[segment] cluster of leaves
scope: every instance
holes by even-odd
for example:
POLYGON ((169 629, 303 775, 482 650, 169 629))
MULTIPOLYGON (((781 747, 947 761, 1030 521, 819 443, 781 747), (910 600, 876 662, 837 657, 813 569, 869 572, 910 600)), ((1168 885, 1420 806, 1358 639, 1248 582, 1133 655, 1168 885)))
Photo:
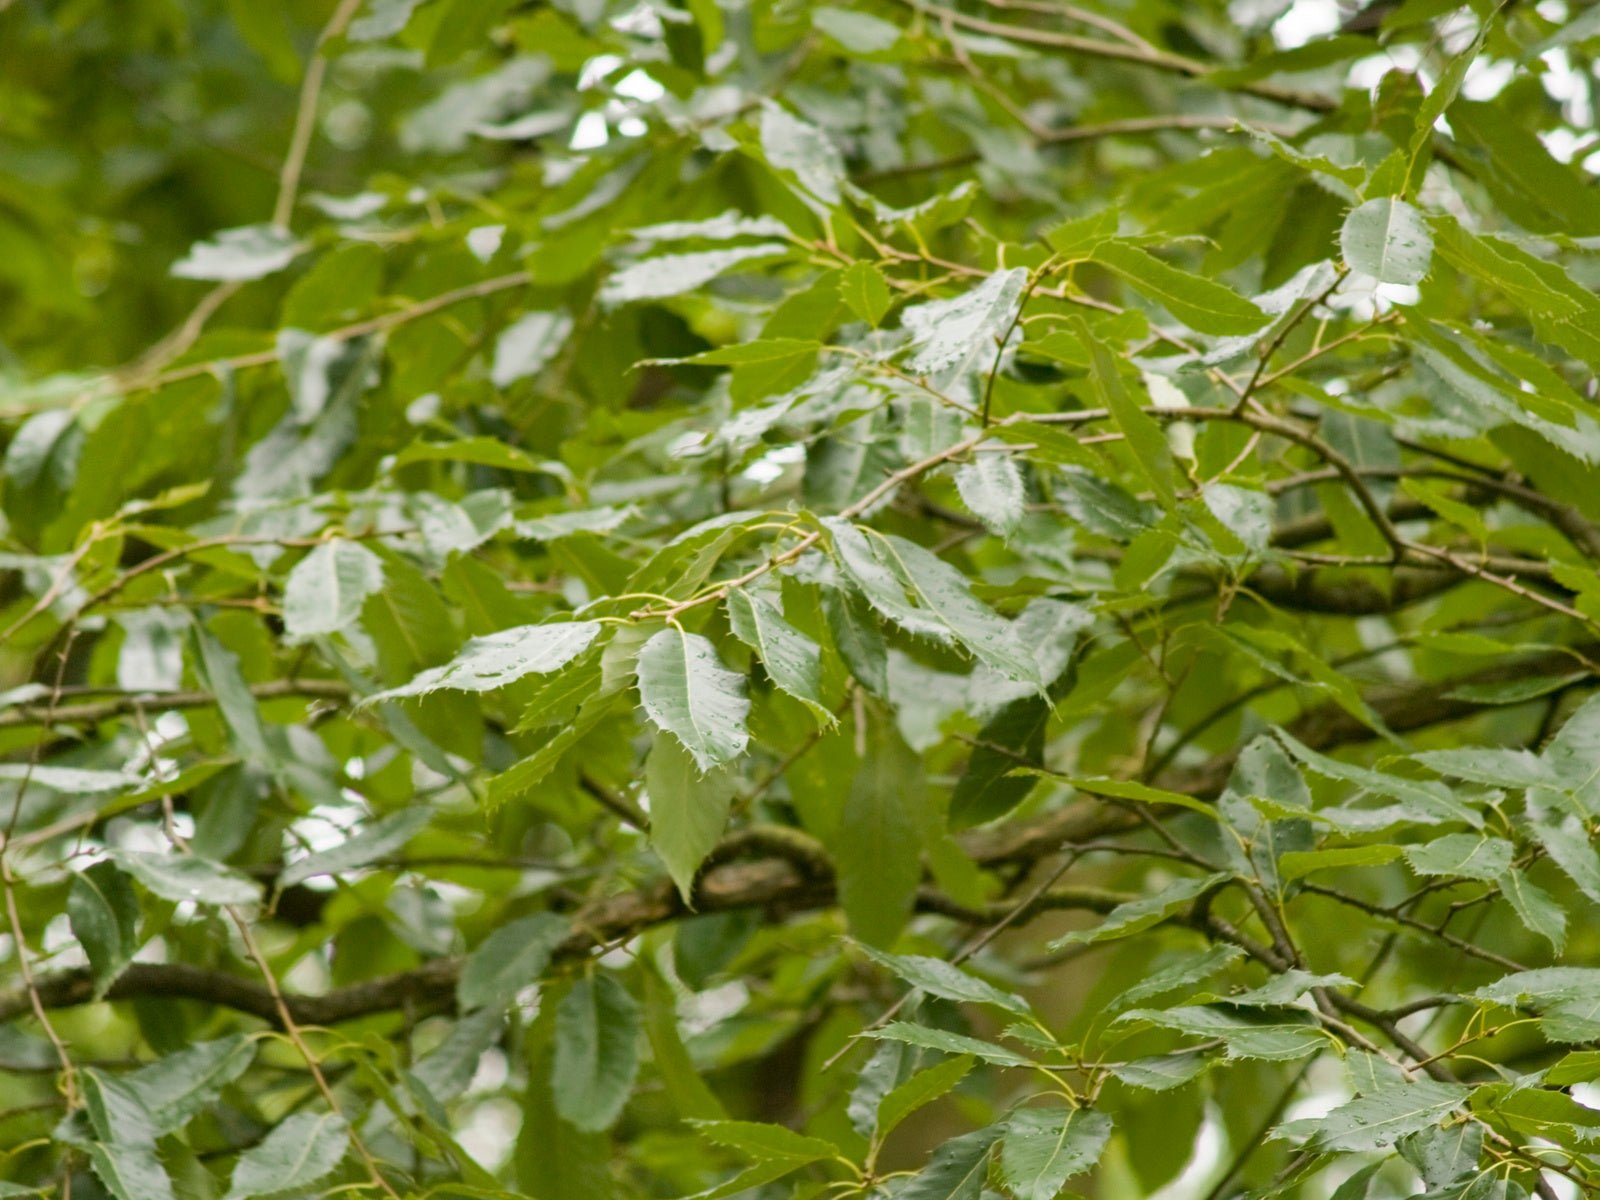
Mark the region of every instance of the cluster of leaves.
POLYGON ((0 1195, 202 1200, 353 1193, 388 1197, 1050 1199, 1065 1194, 1517 1200, 1600 1190, 1600 923, 1600 572, 1600 199, 1592 169, 1600 19, 1566 2, 1380 0, 1339 31, 1333 0, 673 2, 25 0, 0 7, 0 411, 5 439, 0 601, 0 963, 0 1195))

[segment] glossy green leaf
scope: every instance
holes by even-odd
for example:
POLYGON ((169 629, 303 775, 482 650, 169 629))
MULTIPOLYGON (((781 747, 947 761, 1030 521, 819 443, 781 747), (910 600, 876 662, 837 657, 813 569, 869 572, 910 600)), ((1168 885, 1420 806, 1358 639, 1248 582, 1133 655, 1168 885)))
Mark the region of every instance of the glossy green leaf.
POLYGON ((484 692, 501 688, 531 674, 548 674, 559 670, 593 644, 603 628, 597 621, 519 626, 469 641, 450 663, 424 671, 404 685, 367 697, 364 703, 373 704, 388 700, 423 695, 442 689, 475 692, 484 692))
POLYGON ((1005 535, 1015 531, 1023 516, 1024 486, 1019 470, 1011 456, 998 453, 980 453, 957 470, 955 477, 956 486, 963 502, 969 510, 995 532, 1005 535))
POLYGON ((821 651, 815 642, 788 623, 777 603, 763 593, 734 588, 728 592, 727 605, 730 627, 735 636, 756 651, 774 685, 803 702, 827 724, 834 723, 834 715, 823 703, 821 693, 821 651))
POLYGON ((1344 256, 1350 266, 1385 283, 1417 284, 1429 273, 1434 240, 1420 212, 1402 200, 1386 197, 1369 200, 1351 211, 1341 230, 1341 244, 1344 256))
POLYGON ((1342 1104, 1324 1116, 1293 1121, 1278 1127, 1278 1136, 1306 1136, 1314 1148, 1330 1151, 1364 1150, 1392 1146, 1399 1138, 1436 1125, 1461 1105, 1469 1090, 1461 1086, 1423 1078, 1404 1083, 1395 1083, 1342 1104))
POLYGON ((743 679, 722 666, 713 644, 703 637, 674 628, 658 631, 641 648, 638 658, 638 687, 644 710, 656 727, 675 736, 703 773, 736 759, 745 751, 749 735, 745 724, 750 705, 744 694, 743 679))
POLYGON ((383 587, 382 560, 357 542, 335 540, 321 544, 305 556, 289 574, 284 593, 284 622, 289 632, 296 637, 309 637, 339 632, 357 620, 367 597, 383 587))
POLYGON ((1069 1179, 1091 1168, 1100 1156, 1111 1133, 1111 1120, 1103 1114, 1087 1109, 1063 1108, 1021 1108, 1013 1112, 1006 1122, 999 1155, 1000 1174, 1008 1189, 1020 1200, 1054 1200, 1069 1179))

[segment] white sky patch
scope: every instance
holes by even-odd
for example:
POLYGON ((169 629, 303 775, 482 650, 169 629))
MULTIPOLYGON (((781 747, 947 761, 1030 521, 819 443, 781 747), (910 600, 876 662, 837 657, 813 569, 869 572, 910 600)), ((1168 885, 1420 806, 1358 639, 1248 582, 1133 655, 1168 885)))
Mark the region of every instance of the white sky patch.
POLYGON ((467 1090, 468 1094, 477 1095, 496 1091, 505 1084, 509 1074, 507 1061, 503 1053, 498 1049, 491 1047, 485 1051, 479 1060, 467 1090))
POLYGON ((612 88, 614 94, 647 103, 653 103, 661 99, 665 94, 665 87, 644 71, 636 69, 618 81, 612 88))
POLYGON ((1283 49, 1297 48, 1317 38, 1336 33, 1343 19, 1337 0, 1296 0, 1271 28, 1276 44, 1283 49))
POLYGON ((1541 77, 1541 82, 1547 94, 1563 106, 1564 117, 1575 129, 1586 130, 1591 128, 1596 117, 1591 99, 1590 83, 1581 72, 1573 68, 1570 57, 1565 49, 1554 49, 1540 56, 1547 69, 1541 77))
POLYGON ((358 805, 338 806, 324 804, 316 807, 307 815, 292 823, 286 835, 286 846, 297 851, 302 844, 308 847, 310 852, 315 853, 342 844, 366 814, 358 805))
POLYGON ((1569 128, 1563 127, 1546 131, 1541 131, 1538 135, 1547 150, 1554 158, 1563 163, 1570 163, 1575 155, 1581 143, 1581 139, 1569 128))
POLYGON ((610 22, 612 27, 620 32, 654 40, 663 36, 663 25, 661 16, 651 3, 641 3, 633 9, 610 22))
POLYGON ((457 1133, 457 1140, 464 1151, 479 1164, 491 1172, 499 1170, 510 1158, 521 1123, 520 1107, 508 1098, 497 1097, 475 1105, 457 1133))
POLYGON ((696 456, 707 452, 709 439, 705 432, 694 430, 690 430, 676 436, 668 445, 667 452, 670 457, 679 458, 696 456))
POLYGON ((648 126, 645 121, 635 116, 627 116, 617 122, 617 131, 620 136, 631 138, 641 137, 648 132, 648 126))
POLYGON ((733 981, 701 992, 689 992, 680 999, 679 1011, 684 1034, 689 1036, 706 1031, 741 1011, 750 999, 750 992, 743 982, 733 981))
POLYGON ((598 55, 588 60, 580 70, 576 87, 580 91, 591 90, 597 86, 610 74, 624 64, 622 58, 615 55, 598 55))
POLYGON ((1346 78, 1347 85, 1354 88, 1370 91, 1391 71, 1417 72, 1420 66, 1420 54, 1416 47, 1408 45, 1400 45, 1379 54, 1358 60, 1352 64, 1346 78))
POLYGON ((465 239, 468 248, 480 262, 488 262, 501 246, 506 229, 504 223, 477 227, 467 232, 465 239))
POLYGON ((600 112, 592 111, 584 114, 578 119, 569 143, 569 148, 575 151, 593 150, 605 146, 609 140, 609 132, 605 118, 600 112))
POLYGON ((1496 60, 1480 57, 1469 66, 1461 88, 1461 96, 1472 101, 1488 101, 1499 95, 1515 76, 1516 64, 1510 60, 1496 60))
POLYGON ((752 463, 742 472, 741 478, 760 484, 772 483, 781 477, 787 467, 802 462, 805 456, 804 448, 798 445, 775 448, 752 463))

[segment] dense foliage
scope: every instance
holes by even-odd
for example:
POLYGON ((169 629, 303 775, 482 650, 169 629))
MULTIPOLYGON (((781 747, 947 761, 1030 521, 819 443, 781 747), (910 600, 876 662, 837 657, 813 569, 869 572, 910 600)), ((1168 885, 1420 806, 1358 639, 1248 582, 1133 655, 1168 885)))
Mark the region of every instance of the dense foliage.
POLYGON ((1355 16, 1328 0, 554 0, 27 0, 0 4, 0 410, 4 436, 0 678, 0 1195, 163 1200, 296 1196, 942 1200, 1249 1196, 1500 1200, 1600 1194, 1600 695, 1600 203, 1594 123, 1600 12, 1557 0, 1382 0, 1355 16))

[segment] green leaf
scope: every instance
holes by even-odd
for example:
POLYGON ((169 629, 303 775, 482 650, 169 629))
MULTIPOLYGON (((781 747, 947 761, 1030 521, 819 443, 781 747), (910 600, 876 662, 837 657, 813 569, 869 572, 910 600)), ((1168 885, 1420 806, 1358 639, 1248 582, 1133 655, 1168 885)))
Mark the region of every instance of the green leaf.
POLYGON ((1098 926, 1088 930, 1071 931, 1049 944, 1051 949, 1082 943, 1090 944, 1110 939, 1130 936, 1171 918, 1198 897, 1222 883, 1229 877, 1225 872, 1201 877, 1178 880, 1154 895, 1125 903, 1114 908, 1098 926))
POLYGON ((1177 504, 1174 483, 1175 468, 1165 434, 1157 424, 1129 395, 1121 377, 1115 358, 1090 333, 1087 326, 1079 320, 1075 324, 1079 336, 1089 348, 1091 363, 1091 377, 1097 399, 1109 412, 1126 439, 1141 473, 1164 506, 1170 510, 1177 504))
POLYGON ((1042 765, 1045 733, 1051 714, 1049 702, 1041 696, 1030 694, 1005 705, 981 727, 965 771, 957 781, 950 801, 949 824, 955 830, 992 821, 1011 811, 1033 791, 1038 777, 1017 770, 1027 763, 1042 765))
POLYGON ((1015 680, 1042 687, 1038 664, 1017 643, 1008 625, 972 596, 966 578, 922 546, 904 539, 828 517, 823 523, 830 534, 844 570, 864 598, 888 618, 912 633, 962 645, 983 662, 1015 680))
POLYGON ((495 929, 464 960, 456 989, 457 1003, 464 1012, 479 1008, 501 1008, 510 1004, 521 990, 541 979, 553 952, 568 935, 570 923, 554 913, 537 913, 507 923, 495 929))
POLYGON ((504 388, 521 379, 536 375, 556 357, 572 333, 574 326, 573 318, 565 312, 535 312, 525 313, 501 332, 496 342, 490 377, 494 386, 504 388))
POLYGON ((931 301, 905 309, 900 317, 915 349, 907 364, 911 371, 926 374, 938 374, 959 366, 964 369, 981 362, 986 366, 998 356, 998 342, 1011 328, 1020 309, 1027 273, 1022 267, 994 272, 980 285, 953 299, 931 301))
POLYGON ((987 1173, 990 1151, 1002 1132, 1002 1126, 992 1126, 946 1141, 934 1153, 925 1167, 896 1192, 896 1200, 979 1200, 987 1173))
POLYGON ((971 1070, 976 1060, 970 1055, 960 1055, 943 1061, 918 1072, 888 1092, 877 1105, 874 1132, 875 1139, 881 1143, 897 1126, 913 1113, 946 1094, 959 1084, 971 1070))
POLYGON ((392 813, 371 822, 357 833, 340 844, 311 854, 288 865, 277 878, 276 885, 279 890, 318 876, 340 875, 354 868, 364 866, 399 851, 428 824, 433 812, 426 806, 418 806, 392 813))
POLYGON ((1181 321, 1201 334, 1238 335, 1253 332, 1268 322, 1268 316, 1260 308, 1223 285, 1172 266, 1127 242, 1108 240, 1096 245, 1091 253, 1094 260, 1126 279, 1136 289, 1159 303, 1181 321))
POLYGON ((456 1099, 465 1093, 487 1051, 500 1039, 504 1016, 498 1009, 486 1008, 469 1014, 454 1022, 444 1039, 410 1069, 410 1077, 424 1095, 424 1102, 438 1106, 456 1099))
POLYGON ((719 840, 726 826, 737 782, 736 772, 725 766, 702 772, 694 758, 673 735, 660 734, 654 739, 646 764, 645 787, 649 802, 651 844, 667 867, 685 904, 693 908, 693 884, 699 868, 719 840))
POLYGON ((316 1113, 304 1112, 288 1117, 269 1133, 264 1140, 241 1155, 233 1170, 226 1200, 246 1200, 305 1189, 330 1175, 343 1159, 349 1146, 350 1134, 343 1118, 335 1113, 316 1113))
POLYGON ((901 31, 897 25, 866 13, 829 6, 823 6, 812 9, 813 26, 851 52, 862 55, 878 54, 893 48, 900 39, 901 31))
POLYGON ((1017 1200, 1056 1200, 1067 1180, 1092 1168, 1098 1160, 1112 1132, 1111 1120, 1103 1114, 1083 1108, 1051 1108, 1016 1109, 1007 1120, 999 1157, 1001 1178, 1017 1200))
POLYGON ((1559 966, 1512 973, 1473 992, 1474 998, 1511 1007, 1525 1004, 1542 1017, 1542 1030, 1550 1040, 1563 1043, 1581 1043, 1600 1038, 1600 969, 1580 967, 1559 966))
POLYGON ((870 1033, 872 1037, 941 1051, 948 1054, 973 1057, 999 1066, 1022 1067, 1034 1066, 1032 1060, 1002 1047, 968 1036, 901 1021, 896 1021, 870 1033))
POLYGON ((1184 1006, 1166 1010, 1135 1009, 1121 1014, 1116 1021, 1142 1020, 1206 1039, 1216 1038, 1223 1040, 1228 1058, 1261 1059, 1279 1061, 1295 1060, 1328 1048, 1329 1037, 1310 1016, 1297 1008, 1263 1012, 1249 1009, 1239 1011, 1217 1006, 1184 1006))
POLYGON ((1547 892, 1536 885, 1521 870, 1509 869, 1498 877, 1500 892, 1526 928, 1546 940, 1559 955, 1565 944, 1567 916, 1559 902, 1547 892))
POLYGON ((551 1081, 556 1112, 568 1123, 581 1131, 605 1130, 616 1121, 631 1092, 639 1064, 640 1015, 637 1004, 621 984, 610 975, 602 973, 579 979, 561 1000, 557 1011, 551 1081))
POLYGON ((139 906, 128 877, 111 862, 94 863, 76 875, 68 892, 66 906, 71 929, 89 959, 95 996, 100 997, 131 960, 138 947, 139 906))
POLYGON ((836 723, 834 715, 821 700, 821 652, 815 642, 788 623, 777 603, 763 593, 731 588, 726 601, 731 632, 759 655, 773 683, 782 690, 805 703, 826 726, 836 723))
POLYGON ((1419 846, 1405 847, 1405 856, 1412 869, 1424 876, 1455 876, 1483 880, 1495 880, 1510 867, 1514 852, 1512 844, 1500 838, 1482 838, 1473 834, 1451 834, 1419 846))
POLYGON ((1488 748, 1462 748, 1423 752, 1412 756, 1414 761, 1441 774, 1495 786, 1513 788, 1557 785, 1559 781, 1549 767, 1529 751, 1488 748))
POLYGON ((244 282, 262 278, 283 269, 300 253, 301 247, 286 228, 267 224, 259 224, 219 231, 211 240, 195 243, 185 257, 173 264, 170 273, 176 278, 222 282, 244 282))
POLYGON ((879 326, 892 304, 892 297, 882 272, 871 262, 857 262, 844 270, 840 275, 839 292, 845 303, 858 318, 875 328, 879 326))
POLYGON ((1553 1086, 1564 1087, 1577 1083, 1592 1083, 1600 1078, 1600 1051, 1571 1051, 1546 1072, 1545 1081, 1553 1086))
POLYGON ((1415 208, 1401 200, 1384 197, 1367 201, 1351 211, 1341 229, 1341 245, 1344 256, 1350 266, 1385 283, 1417 284, 1429 273, 1434 242, 1424 219, 1415 208))
POLYGON ((1281 854, 1278 859, 1279 878, 1285 883, 1319 871, 1352 867, 1383 865, 1402 856, 1403 850, 1400 846, 1379 844, 1338 847, 1307 851, 1291 851, 1281 854))
POLYGON ((1273 1137, 1306 1137, 1311 1148, 1327 1152, 1352 1152, 1390 1147, 1402 1137, 1436 1125, 1461 1105, 1470 1092, 1465 1086, 1421 1078, 1406 1082, 1391 1082, 1378 1090, 1355 1098, 1320 1117, 1288 1122, 1275 1129, 1273 1137))
POLYGON ((945 961, 925 956, 892 954, 862 944, 859 949, 875 962, 889 970, 914 987, 927 993, 950 1001, 993 1005, 1018 1014, 1027 1014, 1031 1011, 1027 1002, 1020 997, 1005 991, 945 961))
POLYGON ((83 1072, 83 1111, 95 1136, 104 1142, 133 1146, 152 1145, 158 1136, 152 1114, 147 1111, 141 1097, 121 1079, 107 1075, 95 1068, 83 1072))
POLYGON ((174 1194, 170 1177, 157 1158, 153 1145, 98 1142, 88 1148, 89 1163, 96 1176, 116 1200, 173 1200, 174 1194))
POLYGON ((759 133, 762 154, 770 166, 795 178, 805 192, 831 207, 841 202, 840 186, 846 176, 842 156, 823 132, 794 116, 776 103, 768 102, 762 106, 759 133))
MULTIPOLYGON (((576 743, 596 729, 612 710, 611 696, 603 695, 583 702, 573 717, 548 736, 536 750, 511 767, 491 778, 486 786, 490 807, 497 807, 526 794, 544 780, 576 743)), ((592 675, 584 678, 592 686, 592 675)))
POLYGON ((214 1102, 223 1088, 241 1077, 256 1058, 257 1042, 245 1036, 233 1036, 194 1044, 122 1077, 119 1082, 138 1104, 152 1133, 158 1137, 177 1131, 214 1102))
POLYGON ((112 853, 113 860, 155 895, 170 901, 220 905, 248 905, 260 900, 260 886, 248 877, 222 864, 194 855, 119 850, 112 853))
POLYGON ((723 667, 711 642, 702 636, 674 627, 656 632, 640 649, 637 665, 639 694, 647 716, 660 729, 675 735, 703 773, 743 755, 749 738, 745 723, 750 705, 743 691, 743 678, 723 667))
POLYGON ((651 1048, 653 1065, 664 1090, 680 1115, 687 1119, 715 1120, 726 1118, 726 1110, 711 1087, 699 1072, 682 1039, 675 999, 671 987, 656 971, 645 971, 643 977, 645 998, 644 1009, 644 1026, 651 1048))
MULTIPOLYGON (((420 462, 462 462, 525 473, 540 472, 550 473, 549 466, 540 463, 518 448, 492 437, 470 437, 441 442, 415 440, 395 455, 392 462, 392 470, 420 462)), ((582 514, 568 514, 577 519, 582 514)))
POLYGON ((289 574, 284 588, 284 622, 289 633, 298 639, 340 632, 356 621, 367 598, 383 586, 384 577, 381 560, 359 543, 337 539, 320 544, 302 559, 289 574))
POLYGON ((976 453, 973 460, 960 466, 954 475, 957 490, 967 508, 995 533, 1006 537, 1015 531, 1023 518, 1024 487, 1021 475, 1012 457, 1008 453, 976 453))
POLYGON ((795 1162, 791 1160, 780 1160, 754 1165, 721 1184, 694 1194, 684 1200, 720 1200, 749 1193, 796 1171, 806 1164, 795 1162))
POLYGON ((732 1149, 756 1162, 788 1162, 798 1166, 817 1161, 841 1156, 842 1152, 834 1143, 822 1138, 806 1136, 779 1125, 729 1120, 698 1120, 692 1122, 698 1134, 714 1144, 732 1149))
POLYGON ((789 255, 790 249, 785 243, 768 242, 719 250, 659 256, 639 261, 613 274, 599 291, 601 302, 610 307, 638 301, 661 299, 693 291, 736 267, 771 261, 789 255))
MULTIPOLYGON (((1143 803, 1181 807, 1215 820, 1217 816, 1215 809, 1189 796, 1132 780, 1125 780, 1091 777, 1071 777, 1063 780, 1076 788, 1088 794, 1138 801, 1143 803)), ((1045 778, 1064 778, 1049 772, 1042 772, 1045 778)))
POLYGON ((1293 1005, 1312 989, 1335 987, 1349 987, 1355 983, 1349 977, 1338 973, 1315 974, 1295 967, 1273 976, 1261 986, 1240 992, 1232 992, 1225 995, 1201 995, 1192 998, 1222 1002, 1239 1007, 1273 1008, 1293 1005))
POLYGON ((1547 803, 1541 790, 1535 789, 1529 792, 1526 806, 1529 826, 1534 838, 1554 862, 1588 899, 1600 904, 1600 854, 1596 853, 1582 822, 1575 816, 1562 814, 1556 804, 1547 803))
POLYGON ((881 698, 888 697, 887 647, 872 611, 856 594, 839 589, 828 589, 823 595, 823 612, 834 644, 850 673, 867 691, 881 698))
POLYGON ((1109 1069, 1117 1079, 1129 1086, 1151 1091, 1166 1091, 1181 1087, 1192 1081, 1214 1064, 1214 1060, 1203 1052, 1184 1052, 1134 1059, 1113 1066, 1109 1069))
POLYGON ((1120 993, 1105 1008, 1112 1010, 1180 988, 1185 988, 1209 977, 1241 957, 1244 953, 1235 946, 1224 944, 1210 947, 1204 952, 1184 957, 1166 967, 1152 971, 1120 993))
POLYGON ((530 674, 548 674, 559 670, 585 651, 601 633, 604 625, 595 621, 520 626, 470 640, 448 664, 423 671, 406 684, 366 697, 362 704, 369 705, 393 699, 424 695, 440 689, 483 692, 506 686, 530 674))
POLYGON ((829 847, 838 879, 839 902, 853 935, 864 943, 880 947, 892 944, 909 918, 921 874, 925 798, 921 762, 893 729, 877 726, 842 807, 837 835, 829 847))

